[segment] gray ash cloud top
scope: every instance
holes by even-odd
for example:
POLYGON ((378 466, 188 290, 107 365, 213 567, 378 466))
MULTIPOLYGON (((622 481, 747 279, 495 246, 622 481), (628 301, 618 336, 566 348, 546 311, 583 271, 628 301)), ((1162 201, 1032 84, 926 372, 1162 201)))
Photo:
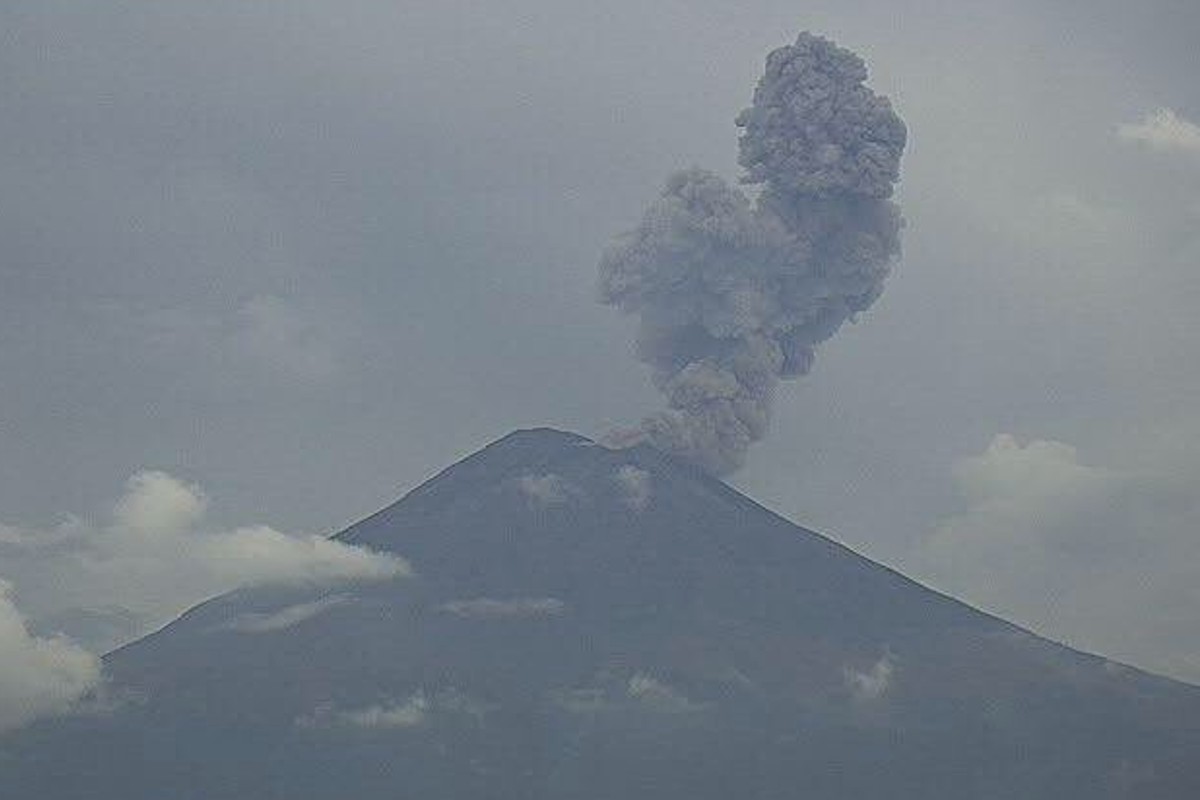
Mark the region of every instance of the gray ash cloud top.
POLYGON ((891 198, 907 131, 888 101, 863 85, 868 73, 860 57, 820 37, 802 32, 795 44, 772 51, 750 107, 737 116, 743 183, 758 187, 756 200, 711 172, 695 168, 673 174, 636 229, 624 235, 604 254, 599 265, 601 302, 638 316, 637 355, 652 368, 654 382, 666 398, 667 408, 614 437, 617 441, 646 441, 719 475, 739 469, 750 445, 766 434, 772 397, 779 381, 809 372, 817 346, 876 300, 900 248, 901 216, 891 198))
POLYGON ((738 116, 737 125, 745 130, 740 139, 739 163, 747 170, 746 183, 764 183, 778 191, 814 194, 841 192, 879 198, 890 198, 900 173, 900 160, 906 141, 906 128, 885 97, 878 96, 864 85, 868 72, 862 58, 826 39, 802 32, 794 45, 777 49, 768 56, 765 73, 754 92, 753 105, 738 116))

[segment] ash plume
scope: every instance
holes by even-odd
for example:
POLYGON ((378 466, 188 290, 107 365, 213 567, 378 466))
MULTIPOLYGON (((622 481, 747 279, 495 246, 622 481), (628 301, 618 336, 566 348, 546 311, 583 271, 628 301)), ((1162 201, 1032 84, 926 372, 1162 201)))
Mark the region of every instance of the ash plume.
POLYGON ((739 469, 751 444, 766 435, 773 393, 781 380, 808 373, 816 347, 876 300, 899 250, 900 214, 891 198, 907 131, 888 101, 866 87, 867 69, 859 56, 807 31, 792 44, 771 52, 749 108, 737 116, 742 183, 755 187, 755 199, 713 173, 695 167, 673 174, 636 229, 616 240, 598 264, 600 301, 638 317, 637 356, 652 369, 654 383, 665 396, 667 408, 613 437, 618 443, 644 440, 719 475, 739 469))

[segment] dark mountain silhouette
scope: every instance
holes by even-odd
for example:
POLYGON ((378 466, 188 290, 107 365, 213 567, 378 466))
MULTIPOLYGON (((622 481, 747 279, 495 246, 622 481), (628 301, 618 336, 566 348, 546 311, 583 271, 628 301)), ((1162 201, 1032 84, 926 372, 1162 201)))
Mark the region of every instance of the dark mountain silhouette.
POLYGON ((1200 690, 1068 649, 938 594, 766 510, 728 486, 645 447, 613 451, 575 435, 541 429, 514 433, 448 469, 392 506, 339 533, 339 539, 405 555, 416 575, 387 583, 246 589, 205 602, 162 630, 106 657, 109 686, 90 712, 42 722, 0 739, 0 797, 63 800, 386 798, 530 800, 953 798, 1174 798, 1200 798, 1200 690))

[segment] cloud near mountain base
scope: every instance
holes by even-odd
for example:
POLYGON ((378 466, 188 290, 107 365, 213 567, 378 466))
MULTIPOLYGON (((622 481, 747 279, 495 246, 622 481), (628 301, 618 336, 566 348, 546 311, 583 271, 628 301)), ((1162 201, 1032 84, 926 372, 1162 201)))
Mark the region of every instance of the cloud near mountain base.
POLYGON ((404 559, 310 534, 285 533, 263 524, 228 527, 208 523, 209 500, 201 488, 159 471, 142 471, 129 479, 107 522, 97 524, 74 516, 49 530, 0 526, 0 576, 14 583, 31 627, 41 634, 67 633, 95 652, 102 652, 157 627, 201 600, 247 585, 387 580, 411 574, 404 559), (127 622, 120 633, 90 625, 100 609, 127 622))

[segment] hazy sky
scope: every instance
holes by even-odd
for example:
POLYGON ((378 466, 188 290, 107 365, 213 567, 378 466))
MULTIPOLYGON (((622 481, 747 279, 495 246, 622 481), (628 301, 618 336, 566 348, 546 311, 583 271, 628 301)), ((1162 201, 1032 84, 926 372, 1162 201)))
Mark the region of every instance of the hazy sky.
MULTIPOLYGON (((632 321, 596 303, 596 261, 614 234, 633 227, 669 172, 696 164, 737 179, 735 114, 747 105, 767 52, 808 28, 860 53, 910 129, 898 199, 907 220, 903 257, 878 304, 819 351, 813 374, 780 387, 771 433, 731 482, 769 507, 949 592, 1079 647, 1200 682, 1200 273, 1200 6, 1193 2, 797 2, 496 2, 30 2, 0 8, 0 572, 33 630, 89 632, 82 612, 116 608, 136 621, 179 610, 180 597, 127 599, 46 542, 114 534, 137 493, 158 488, 215 538, 257 528, 327 534, 379 508, 441 468, 516 427, 548 424, 595 436, 659 407, 645 367, 632 357, 632 321)), ((174 550, 169 575, 187 571, 187 540, 174 550)))

